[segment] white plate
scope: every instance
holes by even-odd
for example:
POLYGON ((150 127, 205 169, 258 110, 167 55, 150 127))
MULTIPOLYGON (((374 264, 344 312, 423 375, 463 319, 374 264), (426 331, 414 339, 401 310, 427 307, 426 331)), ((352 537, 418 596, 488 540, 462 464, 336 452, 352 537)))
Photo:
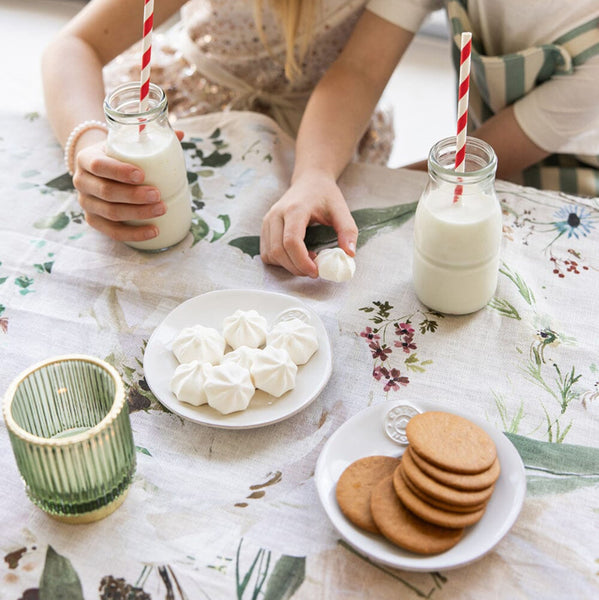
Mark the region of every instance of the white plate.
POLYGON ((437 405, 420 401, 383 402, 360 412, 343 424, 329 439, 321 451, 315 471, 316 486, 323 506, 332 523, 344 540, 360 552, 377 562, 394 567, 414 571, 426 571, 445 570, 460 567, 477 560, 492 549, 504 536, 514 523, 521 509, 526 490, 526 479, 523 463, 516 449, 503 433, 468 415, 461 414, 478 425, 488 433, 495 443, 501 466, 501 473, 482 519, 476 524, 467 528, 463 537, 456 546, 440 554, 423 556, 401 549, 379 536, 365 532, 354 526, 342 513, 338 506, 335 495, 336 484, 341 474, 348 465, 359 458, 370 455, 381 455, 400 456, 406 448, 390 440, 384 430, 384 420, 387 413, 395 406, 408 404, 422 411, 433 410, 447 410, 437 405))
POLYGON ((254 290, 221 290, 206 293, 188 300, 172 310, 150 336, 144 355, 143 365, 146 380, 152 392, 162 404, 177 415, 195 422, 219 428, 244 429, 259 427, 278 422, 299 412, 318 396, 330 378, 332 367, 330 343, 324 326, 318 315, 299 300, 283 294, 254 290), (197 324, 216 328, 221 332, 223 319, 239 309, 246 310, 254 309, 266 318, 270 327, 280 314, 290 310, 298 309, 306 315, 307 322, 316 328, 319 348, 306 364, 298 367, 296 387, 278 399, 257 389, 247 410, 224 415, 207 405, 197 407, 179 402, 170 390, 171 378, 178 363, 171 349, 173 340, 183 328, 197 324))

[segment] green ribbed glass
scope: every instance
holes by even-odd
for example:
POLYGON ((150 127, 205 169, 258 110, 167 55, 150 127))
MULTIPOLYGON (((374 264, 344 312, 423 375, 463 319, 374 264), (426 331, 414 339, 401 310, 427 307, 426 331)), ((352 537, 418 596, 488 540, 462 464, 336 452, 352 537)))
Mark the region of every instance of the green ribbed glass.
POLYGON ((107 516, 123 502, 134 473, 136 462, 135 450, 123 384, 118 372, 108 363, 90 356, 71 355, 53 358, 33 366, 18 376, 9 387, 4 397, 3 412, 17 464, 31 501, 50 515, 60 520, 75 523, 91 522, 107 516))

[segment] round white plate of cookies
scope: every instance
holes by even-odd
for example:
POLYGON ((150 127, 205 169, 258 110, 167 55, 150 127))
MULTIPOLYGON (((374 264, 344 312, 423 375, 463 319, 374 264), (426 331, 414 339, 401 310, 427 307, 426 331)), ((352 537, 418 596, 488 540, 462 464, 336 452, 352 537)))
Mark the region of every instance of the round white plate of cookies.
POLYGON ((224 429, 250 429, 279 422, 301 411, 318 396, 329 380, 332 370, 332 359, 329 339, 323 323, 319 316, 299 299, 284 294, 259 290, 236 289, 212 291, 189 299, 173 309, 153 332, 145 349, 143 363, 145 377, 149 387, 158 400, 172 412, 193 422, 224 429), (239 310, 246 311, 255 310, 266 319, 270 328, 277 320, 298 317, 316 329, 318 349, 305 364, 299 365, 294 387, 280 397, 276 397, 257 389, 245 410, 223 414, 206 404, 196 406, 179 401, 171 390, 171 380, 179 363, 172 350, 173 342, 183 329, 197 325, 222 330, 223 320, 239 310))
MULTIPOLYGON (((504 434, 483 421, 430 402, 412 400, 400 402, 383 402, 362 411, 345 422, 326 442, 317 461, 315 476, 318 493, 325 512, 342 538, 359 552, 381 564, 413 571, 431 571, 457 568, 475 561, 493 549, 511 528, 520 513, 526 490, 526 479, 523 463, 516 449, 504 434), (426 524, 417 516, 417 531, 403 525, 394 541, 395 523, 387 524, 385 511, 400 511, 413 518, 412 510, 421 509, 419 497, 412 502, 414 494, 403 495, 406 482, 400 476, 400 460, 396 465, 382 457, 418 456, 420 466, 426 465, 414 451, 417 447, 415 438, 410 445, 403 434, 412 414, 448 413, 450 418, 467 419, 476 429, 480 428, 493 443, 500 468, 495 476, 491 495, 483 500, 477 498, 466 508, 467 514, 450 512, 450 517, 458 520, 448 529, 436 522, 450 507, 414 488, 422 498, 432 498, 437 506, 424 505, 426 524), (343 474, 344 494, 350 487, 367 489, 374 467, 387 470, 384 483, 379 481, 369 494, 371 507, 377 494, 377 513, 356 518, 350 510, 364 510, 363 499, 351 507, 339 506, 346 498, 337 496, 338 483, 343 474), (409 412, 402 425, 404 429, 399 436, 389 430, 389 419, 395 408, 405 412, 406 407, 409 412), (419 537, 422 526, 426 529, 425 546, 407 549, 419 537), (365 473, 363 481, 348 486, 348 477, 353 468, 352 477, 365 473), (401 492, 404 500, 410 499, 410 510, 406 511, 407 503, 399 501, 389 490, 401 492), (379 464, 369 463, 366 457, 378 457, 379 464), (395 497, 391 500, 380 499, 388 493, 395 497), (476 515, 472 523, 468 525, 468 517, 476 515)), ((456 502, 485 493, 450 490, 457 495, 456 502)), ((488 473, 497 467, 481 463, 463 466, 488 473)), ((436 473, 434 465, 429 465, 431 475, 436 473)), ((392 519, 403 517, 394 513, 392 519)), ((454 509, 462 512, 461 506, 454 509)))

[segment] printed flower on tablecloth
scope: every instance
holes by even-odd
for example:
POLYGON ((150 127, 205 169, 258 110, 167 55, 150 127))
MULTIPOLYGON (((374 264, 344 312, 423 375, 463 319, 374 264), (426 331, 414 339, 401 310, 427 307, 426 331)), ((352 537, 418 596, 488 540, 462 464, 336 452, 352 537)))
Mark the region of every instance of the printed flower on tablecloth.
POLYGON ((571 204, 560 208, 554 215, 558 219, 553 223, 560 236, 565 235, 569 238, 574 237, 577 239, 581 236, 585 237, 591 233, 591 229, 594 228, 594 219, 592 213, 585 207, 571 204))
POLYGON ((384 391, 387 392, 390 390, 398 391, 400 386, 407 386, 409 382, 409 378, 401 375, 400 369, 392 368, 389 370, 384 367, 378 366, 373 369, 373 377, 378 381, 385 380, 384 391))
POLYGON ((397 391, 411 383, 409 377, 405 374, 405 370, 422 373, 433 360, 420 360, 416 354, 417 344, 415 340, 416 332, 411 320, 420 314, 420 320, 418 324, 420 334, 436 331, 438 326, 437 319, 444 316, 433 311, 417 311, 409 315, 405 315, 396 320, 391 314, 393 307, 387 302, 373 301, 373 306, 363 307, 358 310, 368 313, 373 313, 370 319, 376 327, 367 326, 357 334, 366 341, 370 350, 374 363, 372 375, 375 380, 382 383, 384 392, 397 391), (393 354, 395 348, 403 350, 403 365, 401 369, 396 363, 402 360, 393 354))

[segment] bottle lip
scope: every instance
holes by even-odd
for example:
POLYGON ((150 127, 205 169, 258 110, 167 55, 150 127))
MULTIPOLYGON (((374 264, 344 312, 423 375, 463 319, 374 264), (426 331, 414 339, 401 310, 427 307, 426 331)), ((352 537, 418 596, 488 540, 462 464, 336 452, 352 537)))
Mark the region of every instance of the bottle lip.
POLYGON ((140 110, 140 96, 141 82, 129 82, 120 85, 105 96, 104 103, 104 111, 107 119, 121 123, 146 123, 155 119, 167 109, 167 100, 166 95, 162 88, 153 83, 149 83, 148 100, 147 110, 140 110))
POLYGON ((493 149, 489 144, 482 140, 474 137, 468 136, 466 140, 466 163, 469 170, 462 172, 455 171, 456 137, 452 136, 442 139, 433 145, 428 155, 428 166, 429 174, 450 182, 478 182, 490 178, 494 178, 497 167, 497 158, 493 149), (471 168, 474 164, 477 168, 471 168))

